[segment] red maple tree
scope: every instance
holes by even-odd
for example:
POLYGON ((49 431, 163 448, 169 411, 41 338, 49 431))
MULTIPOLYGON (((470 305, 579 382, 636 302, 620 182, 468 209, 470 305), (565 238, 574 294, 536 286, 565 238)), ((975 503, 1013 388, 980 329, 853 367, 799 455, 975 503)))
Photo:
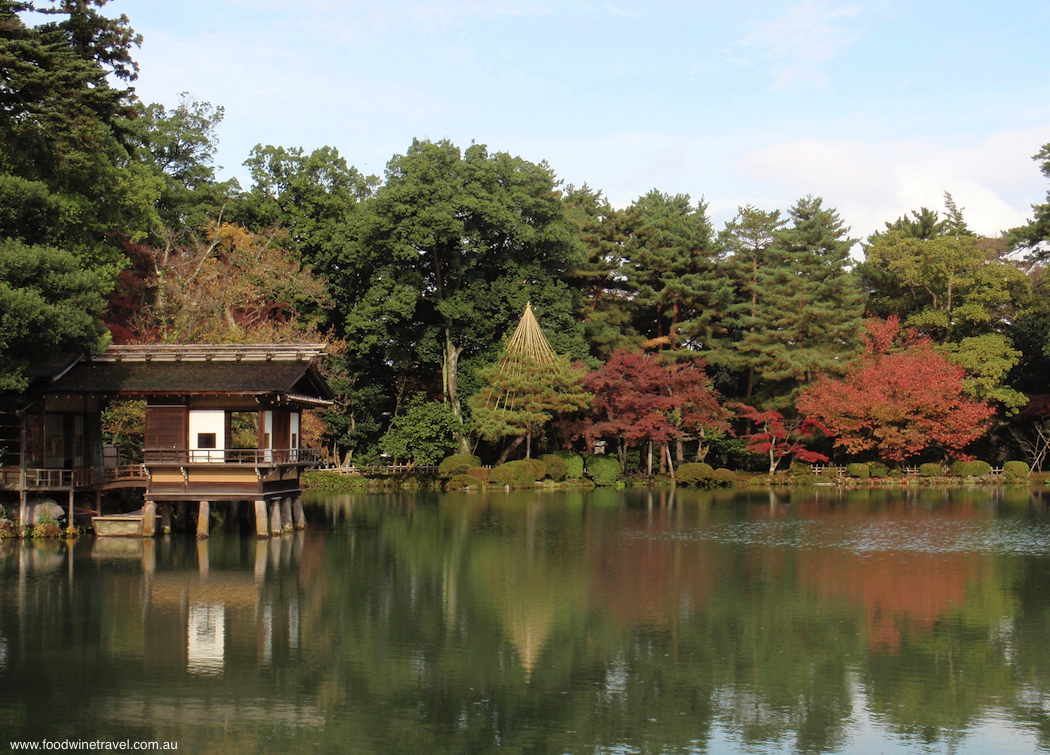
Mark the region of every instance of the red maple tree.
POLYGON ((797 422, 795 427, 789 426, 782 414, 772 410, 764 412, 745 404, 737 404, 738 417, 750 421, 753 431, 740 435, 748 440, 747 451, 767 456, 769 461, 769 474, 772 475, 785 457, 792 455, 800 461, 814 463, 828 461, 828 457, 807 448, 806 443, 816 438, 818 432, 830 434, 818 420, 808 419, 797 422))
POLYGON ((603 367, 587 376, 584 384, 595 395, 590 408, 592 415, 576 432, 587 438, 589 446, 597 438, 616 438, 619 460, 625 464, 627 447, 649 440, 665 449, 672 439, 685 437, 687 433, 699 433, 702 429, 721 430, 728 428, 728 413, 719 404, 701 358, 688 359, 665 366, 653 356, 621 350, 617 350, 603 367))
POLYGON ((959 455, 964 447, 984 434, 994 413, 993 407, 963 395, 964 369, 950 363, 946 355, 927 338, 901 333, 899 319, 894 316, 885 321, 874 319, 868 320, 867 351, 841 379, 823 378, 803 392, 797 407, 804 416, 819 420, 836 436, 835 445, 853 454, 874 450, 884 459, 901 462, 930 448, 939 448, 948 454, 959 455))

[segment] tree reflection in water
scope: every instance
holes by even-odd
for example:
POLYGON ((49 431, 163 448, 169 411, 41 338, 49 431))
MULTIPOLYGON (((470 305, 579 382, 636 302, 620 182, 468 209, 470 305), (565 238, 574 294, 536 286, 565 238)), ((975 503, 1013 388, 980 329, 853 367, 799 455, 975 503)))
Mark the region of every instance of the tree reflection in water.
POLYGON ((730 752, 759 748, 804 752, 939 751, 998 742, 1021 748, 1050 745, 1048 634, 1050 519, 1040 494, 997 491, 839 491, 820 489, 771 494, 646 491, 376 495, 318 500, 308 533, 260 541, 231 532, 200 544, 175 538, 146 543, 0 544, 0 720, 20 737, 56 737, 56 725, 77 737, 138 737, 177 741, 211 751, 512 752, 730 752))

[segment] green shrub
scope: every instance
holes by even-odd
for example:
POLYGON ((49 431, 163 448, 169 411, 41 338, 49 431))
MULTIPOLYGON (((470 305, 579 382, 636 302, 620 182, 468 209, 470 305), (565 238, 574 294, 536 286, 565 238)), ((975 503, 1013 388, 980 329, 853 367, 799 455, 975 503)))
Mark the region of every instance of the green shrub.
POLYGON ((547 477, 555 481, 561 481, 566 478, 567 466, 565 460, 554 454, 543 454, 539 458, 546 466, 547 477))
POLYGON ((479 490, 485 485, 484 481, 475 476, 468 474, 456 474, 445 482, 445 490, 461 490, 468 489, 479 490))
POLYGON ((545 464, 538 459, 526 459, 525 461, 529 463, 533 469, 534 477, 535 475, 535 481, 541 481, 546 475, 547 468, 545 464))
POLYGON ((563 450, 555 453, 554 455, 563 460, 566 466, 566 479, 581 479, 584 475, 584 460, 582 456, 570 450, 563 450))
POLYGON ((588 457, 585 463, 586 471, 597 486, 614 486, 620 479, 622 472, 618 459, 614 456, 601 454, 588 457))
POLYGON ((709 464, 698 462, 689 462, 681 465, 676 472, 676 481, 678 485, 687 486, 705 487, 713 483, 714 478, 714 469, 709 464))
POLYGON ((315 470, 303 474, 300 478, 300 484, 303 490, 334 492, 358 490, 368 487, 369 479, 360 474, 346 475, 337 472, 322 470, 315 470))
POLYGON ((725 468, 719 468, 714 470, 713 477, 713 482, 716 486, 727 487, 734 487, 736 480, 736 476, 734 472, 725 468))
POLYGON ((499 465, 491 470, 488 482, 490 486, 509 486, 513 488, 525 488, 534 487, 536 480, 534 466, 526 460, 518 460, 499 465))
POLYGON ((466 474, 477 478, 482 481, 486 481, 489 479, 490 469, 482 466, 477 466, 471 467, 466 471, 466 474))
POLYGON ((952 464, 951 469, 953 475, 963 477, 981 477, 990 474, 991 470, 991 466, 986 462, 978 460, 965 462, 963 461, 957 461, 952 464))
POLYGON ((1029 465, 1023 461, 1006 461, 1003 466, 1003 474, 1017 474, 1027 476, 1030 471, 1029 465))
POLYGON ((796 461, 792 461, 788 471, 790 476, 795 477, 808 477, 813 475, 813 469, 811 465, 803 462, 796 461))
POLYGON ((849 477, 862 478, 868 478, 870 475, 869 465, 865 463, 855 463, 847 464, 847 474, 849 477))
POLYGON ((924 463, 919 466, 919 474, 923 477, 935 477, 943 475, 943 469, 941 464, 933 463, 924 463))
POLYGON ((1027 482, 1030 468, 1026 462, 1020 461, 1009 461, 1004 463, 1003 468, 1003 477, 1006 482, 1027 482))
POLYGON ((899 479, 904 477, 904 473, 898 469, 893 469, 888 472, 888 477, 894 479, 899 479))
POLYGON ((438 470, 439 478, 448 479, 459 474, 466 474, 468 469, 475 467, 481 466, 481 461, 479 457, 467 454, 459 454, 445 458, 440 464, 438 470))
POLYGON ((869 476, 872 478, 885 478, 888 476, 889 472, 888 466, 880 462, 870 462, 868 465, 869 476))

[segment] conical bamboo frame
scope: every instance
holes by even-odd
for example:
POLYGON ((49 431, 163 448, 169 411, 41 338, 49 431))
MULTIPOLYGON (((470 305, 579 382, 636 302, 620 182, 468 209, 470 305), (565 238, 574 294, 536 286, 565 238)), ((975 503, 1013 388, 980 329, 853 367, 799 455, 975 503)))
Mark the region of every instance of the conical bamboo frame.
MULTIPOLYGON (((554 366, 558 357, 547 340, 528 302, 520 321, 508 342, 503 356, 498 364, 498 371, 501 375, 511 377, 521 374, 526 365, 541 365, 554 366)), ((510 391, 496 396, 493 409, 513 410, 516 396, 510 391)))

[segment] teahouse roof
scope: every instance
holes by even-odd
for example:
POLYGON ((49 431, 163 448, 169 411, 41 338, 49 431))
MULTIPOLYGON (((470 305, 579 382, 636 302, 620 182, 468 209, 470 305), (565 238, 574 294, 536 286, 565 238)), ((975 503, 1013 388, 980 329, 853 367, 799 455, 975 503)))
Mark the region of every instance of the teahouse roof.
POLYGON ((334 396, 316 367, 316 358, 325 352, 323 344, 183 345, 110 346, 103 354, 84 359, 50 385, 46 391, 53 394, 122 396, 249 395, 277 395, 292 403, 327 405, 334 396))

